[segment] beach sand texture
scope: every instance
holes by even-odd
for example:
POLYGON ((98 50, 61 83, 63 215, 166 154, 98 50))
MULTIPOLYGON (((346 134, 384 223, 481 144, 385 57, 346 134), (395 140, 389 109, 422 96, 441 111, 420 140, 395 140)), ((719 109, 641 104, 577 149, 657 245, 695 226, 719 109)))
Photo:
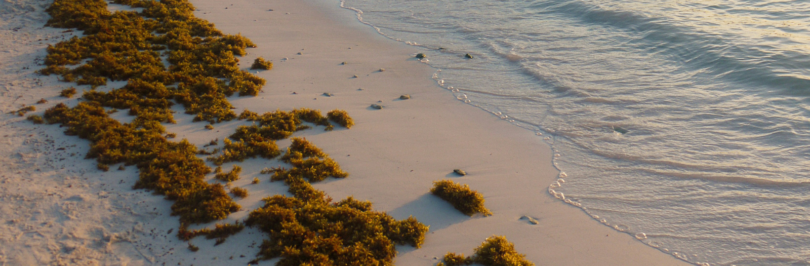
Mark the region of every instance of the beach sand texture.
MULTIPOLYGON (((536 265, 687 265, 673 257, 636 241, 632 236, 608 228, 579 210, 549 195, 546 188, 557 179, 559 173, 551 164, 551 151, 541 137, 458 100, 431 80, 434 70, 413 58, 419 49, 385 39, 369 27, 357 22, 352 11, 338 8, 338 1, 240 0, 195 0, 196 16, 216 24, 217 28, 228 34, 241 33, 259 46, 240 59, 243 70, 259 55, 274 62, 274 69, 257 73, 268 82, 258 97, 229 97, 238 114, 245 109, 260 113, 304 107, 323 110, 345 109, 357 123, 350 130, 340 127, 330 133, 318 128, 295 133, 319 146, 351 174, 347 179, 331 179, 312 185, 338 200, 349 196, 373 202, 375 210, 386 211, 398 220, 413 216, 431 228, 421 249, 398 246, 397 265, 435 265, 446 252, 470 254, 490 235, 504 235, 536 265), (493 215, 468 217, 429 193, 433 181, 451 179, 482 193, 493 215), (461 177, 452 173, 458 167, 469 174, 461 177), (534 217, 539 223, 534 225, 522 216, 534 217), (381 110, 370 108, 371 103, 383 106, 381 110), (409 94, 412 99, 400 100, 402 94, 409 94)), ((143 190, 130 189, 137 179, 136 167, 105 172, 96 169, 94 160, 83 159, 90 143, 73 136, 65 136, 58 125, 36 125, 8 112, 26 105, 36 105, 36 115, 60 102, 75 106, 78 100, 58 97, 59 91, 74 84, 59 82, 55 76, 41 76, 34 73, 41 65, 46 46, 78 33, 43 27, 49 16, 43 12, 51 1, 12 0, 0 2, 0 95, 1 103, 0 144, 0 265, 243 265, 253 259, 264 236, 259 230, 248 228, 215 248, 213 240, 198 238, 191 240, 201 250, 193 252, 170 231, 178 229, 177 217, 169 216, 171 202, 143 190), (49 101, 44 104, 35 104, 41 97, 49 101)), ((244 220, 265 196, 287 193, 284 185, 258 173, 263 168, 281 165, 276 160, 250 159, 238 164, 243 167, 242 178, 232 184, 249 190, 251 196, 237 200, 243 210, 230 215, 226 221, 244 220), (260 184, 250 185, 253 176, 261 178, 260 184)), ((234 121, 217 124, 215 130, 207 130, 176 106, 175 123, 166 129, 201 147, 213 139, 224 139, 238 126, 250 122, 234 121)), ((99 91, 124 85, 120 82, 112 82, 99 91)), ((126 112, 118 112, 114 117, 127 122, 126 112)), ((277 143, 283 148, 290 144, 288 140, 277 143)), ((223 170, 231 169, 233 162, 223 165, 223 170)))

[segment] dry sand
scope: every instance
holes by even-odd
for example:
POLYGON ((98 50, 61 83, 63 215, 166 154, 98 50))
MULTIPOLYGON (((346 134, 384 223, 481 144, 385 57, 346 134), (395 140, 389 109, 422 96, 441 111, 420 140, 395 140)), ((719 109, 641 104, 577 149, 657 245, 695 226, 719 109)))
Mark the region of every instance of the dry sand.
MULTIPOLYGON (((258 113, 304 107, 323 110, 346 109, 357 123, 354 128, 324 132, 321 127, 297 133, 324 149, 351 175, 347 178, 314 184, 337 200, 349 196, 373 202, 376 210, 386 211, 400 220, 412 216, 431 227, 423 248, 398 247, 397 265, 435 265, 446 252, 471 253, 487 236, 504 235, 515 244, 517 250, 539 265, 688 265, 669 255, 645 245, 629 235, 604 226, 579 209, 554 198, 546 189, 560 174, 551 164, 552 153, 544 138, 458 100, 431 79, 435 70, 412 57, 423 50, 377 36, 374 29, 357 22, 353 11, 340 9, 336 0, 193 0, 197 16, 215 23, 222 32, 245 35, 259 46, 240 59, 244 69, 258 56, 273 60, 275 68, 257 73, 269 82, 258 97, 231 97, 237 112, 247 109, 258 113), (467 217, 428 193, 433 181, 448 178, 482 192, 493 217, 467 217), (469 175, 460 178, 451 173, 454 168, 464 169, 469 175), (533 217, 540 223, 531 225, 523 216, 533 217), (401 94, 411 94, 411 100, 397 100, 401 94), (369 108, 370 104, 382 104, 382 111, 369 108)), ((77 100, 57 97, 59 90, 72 85, 34 74, 45 54, 45 47, 75 33, 63 33, 64 29, 42 28, 48 17, 43 11, 51 1, 29 0, 7 0, 0 3, 0 112, 0 165, 0 265, 243 265, 253 259, 264 236, 257 230, 249 228, 214 248, 214 241, 198 238, 191 241, 201 249, 193 253, 170 232, 178 227, 177 217, 170 216, 170 202, 146 191, 130 189, 138 177, 134 166, 122 171, 100 172, 92 160, 83 159, 89 142, 64 134, 57 125, 36 125, 8 113, 45 97, 49 103, 37 105, 37 114, 61 101, 73 105, 77 100)), ((237 164, 243 167, 242 178, 233 185, 247 188, 251 196, 237 201, 244 209, 231 215, 227 221, 242 219, 268 195, 285 193, 286 187, 257 172, 280 163, 256 158, 237 164), (259 185, 249 184, 254 176, 263 180, 259 185)), ((213 131, 203 129, 204 123, 191 123, 191 116, 176 113, 177 124, 166 127, 201 147, 213 139, 223 139, 245 121, 217 124, 213 131)), ((123 84, 118 83, 98 89, 106 90, 123 84)), ((125 111, 115 116, 126 122, 125 111)))

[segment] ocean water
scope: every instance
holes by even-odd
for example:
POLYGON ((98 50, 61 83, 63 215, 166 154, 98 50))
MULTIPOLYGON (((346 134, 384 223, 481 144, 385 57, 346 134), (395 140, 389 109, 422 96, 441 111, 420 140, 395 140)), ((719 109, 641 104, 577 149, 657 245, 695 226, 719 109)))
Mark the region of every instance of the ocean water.
POLYGON ((435 81, 460 99, 535 132, 549 142, 555 154, 553 163, 561 172, 559 181, 549 185, 547 192, 577 207, 606 225, 635 236, 639 241, 684 260, 698 265, 810 265, 810 1, 673 0, 343 0, 342 7, 357 11, 359 19, 391 39, 416 46, 429 57, 424 62, 436 69, 435 81))

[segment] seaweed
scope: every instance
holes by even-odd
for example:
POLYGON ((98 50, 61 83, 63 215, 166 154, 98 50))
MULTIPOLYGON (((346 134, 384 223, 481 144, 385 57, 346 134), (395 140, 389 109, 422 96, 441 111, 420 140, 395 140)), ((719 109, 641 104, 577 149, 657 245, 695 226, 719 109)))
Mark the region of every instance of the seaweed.
POLYGON ((242 126, 238 127, 235 133, 229 137, 234 140, 266 140, 264 139, 277 140, 284 139, 292 135, 294 132, 309 128, 308 126, 301 124, 305 121, 316 125, 331 126, 327 118, 322 115, 319 110, 315 110, 304 108, 299 109, 295 109, 289 112, 278 110, 260 115, 248 110, 243 111, 239 116, 240 119, 257 122, 250 126, 242 126))
POLYGON ((257 140, 253 139, 246 141, 241 140, 239 141, 232 141, 229 139, 224 139, 224 147, 221 155, 213 157, 208 157, 207 159, 217 165, 221 165, 224 163, 238 161, 240 162, 248 158, 254 158, 258 156, 269 159, 275 158, 281 154, 274 140, 257 140))
POLYGON ((492 236, 485 241, 482 245, 475 249, 475 254, 473 258, 473 262, 488 266, 533 266, 533 263, 525 259, 525 255, 517 252, 514 248, 514 244, 510 243, 504 236, 492 236))
POLYGON ((459 255, 451 252, 446 254, 443 258, 442 262, 445 263, 442 265, 451 266, 457 266, 470 265, 473 263, 473 259, 470 257, 466 257, 462 254, 459 255))
POLYGON ((224 242, 226 238, 237 233, 241 231, 245 228, 244 224, 238 221, 234 222, 236 223, 230 224, 225 224, 219 223, 215 224, 213 229, 206 228, 195 230, 188 230, 185 226, 181 226, 180 230, 178 230, 177 237, 182 240, 188 241, 198 236, 204 236, 208 239, 217 239, 215 246, 224 242))
POLYGON ((270 235, 270 239, 263 242, 260 248, 259 259, 268 259, 282 257, 278 265, 331 264, 340 265, 391 265, 396 253, 394 244, 407 244, 419 248, 423 242, 429 227, 422 224, 412 217, 398 222, 386 213, 373 211, 371 202, 360 201, 350 197, 335 203, 322 191, 313 188, 309 182, 317 182, 329 176, 345 177, 346 173, 320 149, 303 138, 293 138, 292 143, 281 160, 290 163, 293 167, 289 170, 281 168, 263 169, 262 173, 273 173, 272 181, 284 181, 293 197, 278 195, 265 198, 263 207, 252 211, 245 223, 249 226, 256 227, 270 235))
POLYGON ((329 126, 330 124, 328 121, 327 117, 324 117, 319 110, 315 110, 306 108, 299 108, 301 109, 296 109, 292 111, 296 116, 300 120, 318 125, 323 126, 329 126))
POLYGON ((493 236, 486 239, 475 251, 474 255, 466 257, 451 252, 446 254, 443 258, 443 262, 438 265, 455 266, 471 265, 475 263, 487 266, 533 266, 533 263, 525 259, 525 255, 517 252, 514 248, 514 244, 510 243, 504 236, 493 236))
POLYGON ((91 147, 86 156, 97 160, 100 165, 123 163, 127 165, 137 165, 141 176, 134 187, 148 189, 164 195, 175 202, 172 207, 172 213, 179 216, 182 223, 203 223, 224 218, 231 212, 237 211, 239 207, 218 184, 211 185, 204 181, 204 176, 211 171, 203 161, 196 157, 196 147, 185 140, 178 142, 170 142, 161 135, 162 129, 160 124, 153 125, 161 129, 136 127, 132 124, 123 124, 109 117, 99 102, 82 102, 71 109, 62 103, 46 110, 44 118, 49 123, 58 123, 67 126, 66 135, 75 135, 91 141, 91 147))
POLYGON ((281 168, 274 169, 271 181, 285 180, 290 176, 301 176, 311 182, 316 182, 321 181, 330 176, 338 178, 344 178, 348 176, 348 173, 342 171, 338 164, 318 148, 303 138, 293 138, 292 143, 281 160, 295 166, 289 170, 281 168))
POLYGON ((267 167, 263 168, 260 172, 260 174, 271 174, 275 172, 276 170, 276 168, 270 168, 267 167))
POLYGON ((235 133, 230 136, 231 139, 237 140, 241 139, 246 140, 250 139, 259 141, 268 139, 271 140, 277 140, 284 139, 292 135, 296 130, 301 121, 293 112, 286 112, 278 110, 273 112, 269 112, 257 117, 253 121, 259 123, 249 126, 242 126, 238 127, 235 133))
POLYGON ((238 187, 233 187, 235 188, 231 188, 230 192, 235 196, 242 198, 244 198, 248 196, 248 192, 247 189, 242 188, 238 187))
POLYGON ((323 158, 327 156, 324 152, 304 138, 291 138, 292 142, 290 146, 287 150, 284 156, 282 156, 281 160, 288 163, 293 163, 292 160, 305 158, 316 157, 323 158))
POLYGON ((259 115, 256 113, 248 110, 244 110, 238 117, 237 119, 241 120, 254 121, 258 120, 259 115))
POLYGON ((455 208, 465 214, 465 215, 472 216, 477 213, 480 213, 486 216, 493 214, 484 206, 484 199, 482 195, 476 191, 471 191, 468 185, 459 185, 450 180, 434 181, 434 186, 431 190, 431 193, 450 203, 455 208))
MULTIPOLYGON (((215 178, 221 181, 231 182, 239 179, 239 172, 240 174, 242 169, 239 165, 234 165, 232 170, 230 172, 226 173, 217 172, 215 176, 215 178)), ((217 169, 222 169, 219 167, 217 167, 217 169)))
POLYGON ((309 158, 305 160, 300 158, 293 159, 293 163, 294 167, 288 170, 283 168, 275 169, 270 181, 280 181, 288 179, 291 176, 299 176, 306 179, 310 182, 318 182, 323 180, 330 176, 337 178, 344 178, 348 176, 348 174, 340 169, 339 165, 330 158, 322 159, 317 157, 309 158))
MULTIPOLYGON (((208 22, 193 16, 194 7, 186 0, 113 0, 117 3, 143 8, 142 12, 109 12, 104 0, 55 0, 47 10, 51 17, 47 26, 81 29, 84 34, 48 47, 44 68, 37 72, 44 75, 59 75, 62 80, 96 88, 110 81, 127 80, 126 86, 105 92, 91 90, 84 93, 82 102, 71 108, 62 102, 46 110, 43 117, 29 116, 29 120, 61 125, 67 134, 89 140, 91 144, 86 158, 95 159, 99 169, 107 170, 113 164, 136 165, 140 177, 133 188, 150 190, 172 201, 172 215, 179 215, 180 225, 177 236, 186 241, 200 235, 217 240, 217 245, 244 228, 243 224, 217 224, 214 229, 187 230, 190 224, 211 222, 222 219, 241 208, 228 194, 224 185, 207 183, 204 177, 212 171, 196 154, 209 153, 184 140, 168 141, 177 134, 165 132, 164 123, 174 123, 172 104, 179 103, 196 122, 207 121, 209 130, 217 123, 238 118, 256 122, 251 126, 241 126, 225 142, 222 154, 206 158, 216 165, 258 156, 271 159, 282 154, 274 141, 290 137, 293 133, 311 127, 304 122, 332 129, 331 120, 348 128, 354 123, 345 112, 334 110, 325 118, 318 110, 298 109, 287 112, 278 110, 260 115, 246 110, 238 117, 226 98, 238 92, 239 96, 258 95, 267 81, 238 68, 237 56, 246 55, 246 49, 256 45, 242 35, 225 35, 208 22), (120 109, 129 109, 128 114, 136 117, 130 123, 121 123, 108 115, 120 109), (164 57, 171 65, 164 66, 164 57)), ((283 180, 294 197, 276 196, 265 199, 265 206, 251 212, 246 223, 260 228, 271 236, 262 245, 259 258, 283 257, 279 265, 320 264, 327 262, 346 265, 390 265, 396 253, 394 244, 422 245, 428 228, 413 218, 397 221, 386 213, 373 211, 371 203, 348 198, 334 204, 323 191, 315 189, 308 181, 317 182, 329 176, 342 178, 348 176, 333 159, 304 139, 294 139, 283 160, 293 166, 290 170, 273 169, 274 180, 283 180)), ((226 175, 217 167, 215 178, 225 181, 237 180, 241 168, 236 167, 226 175)), ((237 197, 248 196, 244 188, 234 187, 229 191, 237 197)), ((76 88, 62 90, 61 95, 69 98, 76 94, 76 88)), ((200 249, 189 241, 189 249, 196 252, 200 249)))
POLYGON ((37 110, 35 106, 26 106, 19 109, 17 111, 13 111, 11 112, 19 116, 25 116, 26 113, 37 110))
POLYGON ((209 141, 209 145, 208 143, 207 146, 214 146, 218 145, 218 137, 217 139, 209 141))
POLYGON ((272 69, 273 65, 272 62, 268 61, 261 57, 259 57, 255 59, 253 65, 252 63, 251 69, 255 69, 268 70, 272 69))
POLYGON ((41 116, 37 115, 29 115, 26 119, 33 122, 35 124, 42 124, 44 123, 44 119, 41 116))
POLYGON ((238 211, 242 208, 229 197, 221 184, 214 184, 206 186, 201 189, 193 190, 188 194, 178 198, 171 208, 173 215, 179 215, 181 223, 203 223, 226 218, 228 214, 238 211))
POLYGON ((353 119, 349 116, 347 112, 343 110, 333 110, 327 113, 329 120, 330 120, 342 126, 347 128, 351 128, 354 124, 354 123, 353 119))
POLYGON ((337 265, 391 265, 396 253, 394 244, 410 245, 418 248, 423 243, 428 227, 417 222, 412 218, 400 222, 383 212, 372 211, 370 202, 357 203, 352 197, 338 203, 330 203, 323 193, 314 189, 301 179, 294 179, 286 181, 295 197, 288 197, 280 195, 264 198, 264 206, 251 212, 245 223, 270 234, 270 239, 263 242, 260 248, 259 259, 268 259, 282 257, 278 265, 332 264, 337 265))
POLYGON ((241 231, 245 228, 245 225, 238 221, 233 224, 216 224, 214 229, 209 231, 205 233, 206 239, 217 239, 215 245, 218 245, 224 242, 226 238, 237 233, 241 231))
MULTIPOLYGON (((83 37, 75 37, 49 47, 45 62, 47 67, 38 72, 45 75, 58 74, 65 81, 74 81, 81 85, 86 84, 94 87, 106 84, 107 80, 139 80, 145 83, 165 85, 178 84, 165 95, 161 95, 160 99, 174 99, 183 104, 187 113, 196 115, 195 120, 215 123, 236 118, 225 98, 238 91, 240 95, 257 95, 265 83, 263 79, 239 69, 235 55, 245 55, 245 47, 256 47, 250 40, 240 35, 224 35, 207 22, 193 16, 194 7, 186 1, 118 1, 144 8, 144 12, 108 12, 104 0, 82 0, 78 1, 58 0, 47 9, 52 18, 47 25, 55 27, 74 27, 85 31, 83 37), (159 50, 171 49, 165 53, 171 66, 165 67, 159 50), (72 69, 65 66, 81 64, 72 69)), ((152 95, 142 95, 152 99, 152 95)))

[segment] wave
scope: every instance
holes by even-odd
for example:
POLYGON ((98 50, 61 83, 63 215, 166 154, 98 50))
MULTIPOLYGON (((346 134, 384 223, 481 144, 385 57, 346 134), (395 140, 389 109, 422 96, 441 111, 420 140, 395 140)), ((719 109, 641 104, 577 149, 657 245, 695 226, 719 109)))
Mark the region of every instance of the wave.
POLYGON ((801 219, 810 209, 805 192, 810 181, 806 170, 810 165, 810 67, 810 14, 810 2, 782 1, 737 1, 721 4, 709 1, 545 0, 519 1, 452 0, 414 1, 372 0, 343 0, 340 6, 356 11, 359 20, 386 37, 418 48, 430 55, 429 65, 437 69, 436 82, 459 99, 534 132, 552 145, 554 166, 565 171, 564 181, 549 185, 548 194, 584 210, 595 219, 622 232, 647 233, 636 239, 688 261, 725 265, 729 260, 751 265, 750 257, 782 265, 791 260, 799 265, 806 252, 796 244, 807 239, 810 222, 801 219), (787 221, 782 228, 775 226, 777 218, 787 221), (776 244, 772 246, 746 245, 759 242, 776 244), (468 52, 476 57, 470 60, 463 58, 468 52), (740 225, 719 228, 724 224, 740 225))
MULTIPOLYGON (((743 45, 735 39, 725 39, 723 34, 707 31, 698 25, 678 23, 667 17, 659 17, 634 11, 609 9, 590 2, 580 1, 561 1, 551 5, 539 0, 537 4, 530 6, 531 9, 543 10, 540 14, 552 13, 577 19, 579 23, 601 27, 611 27, 626 32, 627 39, 621 40, 625 44, 637 48, 640 52, 659 55, 682 65, 682 70, 698 75, 710 76, 741 84, 766 86, 779 88, 785 93, 807 95, 810 91, 810 55, 785 51, 779 51, 780 47, 760 44, 756 45, 743 45), (797 71, 806 74, 801 75, 789 74, 797 71)), ((521 55, 503 54, 501 55, 521 57, 521 55)))

